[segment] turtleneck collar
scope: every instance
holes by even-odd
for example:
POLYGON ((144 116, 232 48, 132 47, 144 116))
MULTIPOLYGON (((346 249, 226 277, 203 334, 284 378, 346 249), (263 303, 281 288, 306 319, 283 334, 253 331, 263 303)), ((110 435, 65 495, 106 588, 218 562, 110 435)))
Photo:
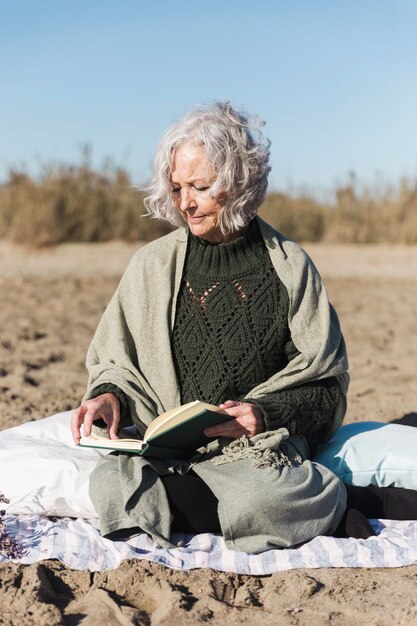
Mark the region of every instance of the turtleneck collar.
POLYGON ((223 243, 212 243, 192 234, 189 230, 188 237, 188 246, 186 264, 186 269, 196 274, 217 277, 230 277, 245 273, 252 270, 262 264, 268 254, 256 219, 252 219, 244 234, 229 242, 223 243))

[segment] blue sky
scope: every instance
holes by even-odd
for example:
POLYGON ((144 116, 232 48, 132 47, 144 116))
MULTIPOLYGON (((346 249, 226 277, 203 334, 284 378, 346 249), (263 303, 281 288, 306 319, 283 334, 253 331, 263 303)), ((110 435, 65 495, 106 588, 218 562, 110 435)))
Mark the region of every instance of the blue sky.
POLYGON ((349 171, 354 170, 362 181, 374 182, 379 176, 396 183, 401 175, 417 176, 417 3, 413 0, 319 0, 192 2, 187 0, 146 2, 93 0, 0 0, 0 179, 5 177, 8 167, 26 164, 31 172, 37 172, 41 162, 79 160, 81 144, 92 144, 94 162, 98 167, 107 155, 130 169, 134 182, 143 182, 149 176, 155 147, 167 126, 194 105, 208 100, 225 99, 266 120, 265 133, 272 141, 272 188, 304 187, 320 191, 346 179, 349 171))

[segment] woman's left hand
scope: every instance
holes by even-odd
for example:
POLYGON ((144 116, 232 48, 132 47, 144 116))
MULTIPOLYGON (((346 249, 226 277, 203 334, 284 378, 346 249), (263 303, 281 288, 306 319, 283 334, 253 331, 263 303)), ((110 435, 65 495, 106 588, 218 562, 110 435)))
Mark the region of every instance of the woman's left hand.
POLYGON ((217 425, 204 429, 204 434, 209 437, 227 437, 236 439, 244 435, 251 437, 265 430, 265 426, 263 420, 261 412, 254 404, 229 400, 219 406, 233 419, 232 419, 217 425))

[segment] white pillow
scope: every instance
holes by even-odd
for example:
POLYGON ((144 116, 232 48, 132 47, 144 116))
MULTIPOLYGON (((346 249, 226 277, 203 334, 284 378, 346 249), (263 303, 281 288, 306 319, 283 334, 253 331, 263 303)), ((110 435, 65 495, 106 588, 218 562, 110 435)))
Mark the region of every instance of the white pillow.
POLYGON ((96 518, 97 516, 88 493, 89 476, 98 460, 108 451, 100 451, 92 449, 76 447, 72 439, 69 426, 71 412, 65 412, 40 420, 31 422, 0 432, 0 490, 10 501, 10 505, 0 505, 12 514, 36 514, 65 517, 96 518))
POLYGON ((376 422, 361 422, 346 425, 340 428, 329 442, 319 447, 314 460, 330 469, 345 483, 360 486, 374 485, 381 486, 393 486, 406 488, 417 489, 417 428, 398 424, 387 424, 376 422))
MULTIPOLYGON (((10 499, 10 505, 0 505, 12 514, 37 514, 53 516, 91 518, 97 517, 88 492, 89 476, 98 460, 109 451, 76 447, 72 441, 69 426, 71 412, 65 412, 40 420, 28 423, 0 432, 0 492, 10 499)), ((328 467, 346 483, 364 486, 371 484, 382 486, 393 486, 417 489, 417 428, 395 424, 384 424, 376 422, 363 422, 342 426, 328 443, 320 447, 314 460, 328 467)))

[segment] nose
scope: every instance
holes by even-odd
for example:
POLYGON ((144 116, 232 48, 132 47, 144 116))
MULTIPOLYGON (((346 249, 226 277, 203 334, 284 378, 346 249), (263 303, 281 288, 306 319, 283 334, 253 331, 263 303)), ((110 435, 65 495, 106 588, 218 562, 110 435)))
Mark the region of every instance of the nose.
POLYGON ((197 206, 192 189, 185 186, 181 188, 180 197, 180 210, 184 211, 197 206))

